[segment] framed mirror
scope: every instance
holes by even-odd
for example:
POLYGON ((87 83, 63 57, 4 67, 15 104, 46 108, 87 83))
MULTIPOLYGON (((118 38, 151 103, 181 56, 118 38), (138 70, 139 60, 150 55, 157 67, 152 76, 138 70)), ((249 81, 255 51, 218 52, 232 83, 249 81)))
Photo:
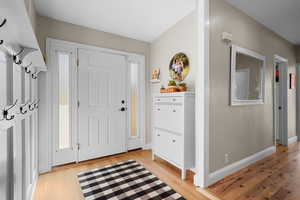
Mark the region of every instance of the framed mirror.
POLYGON ((255 52, 238 46, 232 45, 231 50, 231 105, 248 105, 263 104, 265 96, 265 72, 266 60, 265 56, 263 56, 255 52))

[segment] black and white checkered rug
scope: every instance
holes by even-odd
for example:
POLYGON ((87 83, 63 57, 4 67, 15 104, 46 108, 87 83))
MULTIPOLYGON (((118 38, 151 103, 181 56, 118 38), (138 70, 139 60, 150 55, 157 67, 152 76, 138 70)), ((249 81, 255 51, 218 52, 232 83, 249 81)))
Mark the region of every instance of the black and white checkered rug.
POLYGON ((185 200, 181 195, 177 193, 171 188, 160 180, 150 172, 134 160, 130 160, 125 162, 119 163, 88 171, 78 174, 79 181, 84 196, 86 200, 105 200, 109 199, 122 200, 168 200, 185 200))

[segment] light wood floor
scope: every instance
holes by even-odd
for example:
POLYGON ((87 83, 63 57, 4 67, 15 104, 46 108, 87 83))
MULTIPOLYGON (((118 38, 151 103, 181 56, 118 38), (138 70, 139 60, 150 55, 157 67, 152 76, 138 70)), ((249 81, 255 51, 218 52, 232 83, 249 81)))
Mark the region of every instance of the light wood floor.
POLYGON ((300 200, 300 143, 294 143, 288 148, 282 147, 278 147, 277 152, 271 156, 233 174, 220 181, 206 189, 206 190, 224 200, 300 200))
POLYGON ((77 179, 77 173, 83 171, 100 167, 107 165, 132 159, 137 161, 159 178, 170 186, 176 191, 181 194, 187 199, 194 200, 209 200, 196 191, 196 188, 193 184, 193 174, 189 173, 186 181, 182 181, 180 177, 180 170, 160 159, 153 161, 151 159, 151 151, 145 150, 139 150, 123 154, 106 157, 77 164, 72 164, 55 168, 52 172, 41 175, 38 180, 36 191, 34 196, 34 200, 84 200, 77 179))

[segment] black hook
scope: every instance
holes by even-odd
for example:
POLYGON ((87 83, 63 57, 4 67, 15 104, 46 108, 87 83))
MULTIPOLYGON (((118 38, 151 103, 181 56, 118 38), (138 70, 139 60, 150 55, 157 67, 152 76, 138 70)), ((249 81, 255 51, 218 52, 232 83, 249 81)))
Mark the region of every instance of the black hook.
POLYGON ((27 110, 23 111, 24 107, 22 107, 24 106, 20 107, 20 113, 23 114, 23 115, 27 113, 27 110))
POLYGON ((38 78, 37 73, 33 73, 35 74, 32 74, 32 79, 37 79, 38 78))
POLYGON ((25 72, 28 74, 32 73, 31 72, 28 67, 25 67, 25 72))
POLYGON ((18 98, 13 105, 12 105, 8 108, 3 110, 3 117, 2 121, 4 119, 9 121, 13 119, 14 119, 15 116, 13 115, 12 114, 9 118, 8 116, 9 112, 8 111, 14 107, 15 107, 18 101, 18 98))
POLYGON ((3 115, 4 119, 9 121, 14 119, 15 116, 13 115, 8 118, 8 111, 7 110, 3 110, 3 115))
POLYGON ((29 110, 32 111, 35 109, 35 105, 34 104, 36 103, 31 103, 29 106, 29 110))
POLYGON ((35 102, 34 107, 35 108, 37 109, 39 106, 38 107, 40 99, 39 99, 35 102))
POLYGON ((7 20, 5 17, 0 25, 0 28, 4 26, 6 24, 7 20))
POLYGON ((22 61, 20 60, 17 61, 17 56, 19 56, 24 50, 24 48, 22 48, 17 54, 13 55, 13 59, 14 63, 18 65, 22 64, 22 61))
POLYGON ((1 46, 4 42, 4 40, 0 40, 0 44, 1 46))
POLYGON ((31 72, 29 68, 32 64, 32 61, 31 63, 24 67, 26 73, 28 74, 32 73, 31 72))
POLYGON ((24 115, 25 114, 27 113, 27 110, 24 111, 24 109, 29 102, 28 100, 24 105, 20 106, 20 113, 24 115))

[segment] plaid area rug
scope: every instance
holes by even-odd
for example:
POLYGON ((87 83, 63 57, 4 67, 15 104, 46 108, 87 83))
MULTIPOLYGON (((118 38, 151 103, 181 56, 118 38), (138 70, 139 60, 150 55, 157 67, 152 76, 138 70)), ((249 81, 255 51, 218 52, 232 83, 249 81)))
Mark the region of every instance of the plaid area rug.
POLYGON ((109 199, 122 200, 180 200, 185 200, 181 195, 177 193, 171 188, 160 180, 150 172, 137 162, 133 160, 127 161, 95 169, 78 174, 79 182, 84 196, 86 200, 105 200, 109 199))

